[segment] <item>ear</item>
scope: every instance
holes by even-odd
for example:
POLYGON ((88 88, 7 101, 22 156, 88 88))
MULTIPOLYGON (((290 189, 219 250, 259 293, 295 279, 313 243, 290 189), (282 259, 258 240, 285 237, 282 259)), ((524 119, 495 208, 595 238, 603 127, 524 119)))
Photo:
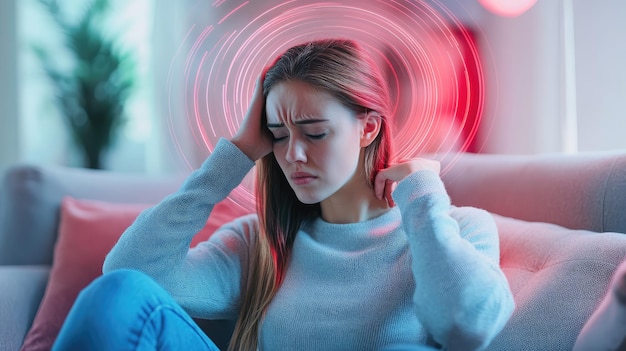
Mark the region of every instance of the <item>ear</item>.
POLYGON ((362 131, 360 143, 360 147, 366 147, 372 143, 379 134, 382 123, 382 117, 378 112, 374 111, 367 111, 362 119, 362 131))

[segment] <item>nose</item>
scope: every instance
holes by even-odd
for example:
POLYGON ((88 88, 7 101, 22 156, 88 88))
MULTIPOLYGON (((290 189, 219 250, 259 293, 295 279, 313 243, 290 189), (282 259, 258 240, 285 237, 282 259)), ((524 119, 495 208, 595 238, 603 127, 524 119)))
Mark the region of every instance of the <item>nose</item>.
POLYGON ((290 138, 286 155, 285 157, 287 161, 291 163, 302 162, 306 162, 307 158, 306 159, 306 154, 303 143, 302 141, 297 140, 297 138, 290 138))

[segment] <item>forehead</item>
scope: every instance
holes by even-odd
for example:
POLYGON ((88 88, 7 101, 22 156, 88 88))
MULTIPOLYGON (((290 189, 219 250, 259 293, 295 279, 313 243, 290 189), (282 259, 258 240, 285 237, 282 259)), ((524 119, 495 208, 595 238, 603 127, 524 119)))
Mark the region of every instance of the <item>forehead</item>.
POLYGON ((308 83, 300 81, 288 81, 279 83, 271 89, 267 97, 266 104, 267 119, 269 123, 291 120, 321 117, 330 113, 336 113, 341 110, 349 112, 349 110, 344 106, 333 96, 319 89, 308 83))

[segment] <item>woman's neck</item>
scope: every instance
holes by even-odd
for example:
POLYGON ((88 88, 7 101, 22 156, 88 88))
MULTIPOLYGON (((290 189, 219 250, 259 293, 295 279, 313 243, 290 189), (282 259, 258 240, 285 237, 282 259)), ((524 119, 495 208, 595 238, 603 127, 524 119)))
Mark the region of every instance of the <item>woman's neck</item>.
POLYGON ((372 188, 364 181, 362 182, 353 182, 346 185, 330 197, 320 203, 322 219, 330 223, 355 223, 365 221, 379 216, 386 212, 390 209, 386 201, 377 199, 372 188))

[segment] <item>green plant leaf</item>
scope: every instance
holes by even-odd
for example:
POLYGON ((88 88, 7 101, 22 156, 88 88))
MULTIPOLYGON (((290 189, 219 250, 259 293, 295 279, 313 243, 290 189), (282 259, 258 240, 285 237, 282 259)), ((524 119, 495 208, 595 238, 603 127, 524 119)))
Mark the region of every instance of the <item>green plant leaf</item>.
POLYGON ((124 108, 126 102, 132 93, 135 85, 135 71, 136 65, 130 53, 119 48, 115 39, 107 37, 102 31, 102 24, 109 9, 109 0, 92 0, 86 6, 79 20, 74 23, 68 22, 57 0, 40 0, 58 26, 64 37, 65 44, 74 61, 74 67, 68 72, 62 71, 51 62, 49 53, 41 45, 33 45, 33 50, 54 87, 56 100, 74 141, 83 151, 86 156, 86 166, 93 167, 99 165, 99 158, 103 151, 111 146, 125 119, 124 108))

